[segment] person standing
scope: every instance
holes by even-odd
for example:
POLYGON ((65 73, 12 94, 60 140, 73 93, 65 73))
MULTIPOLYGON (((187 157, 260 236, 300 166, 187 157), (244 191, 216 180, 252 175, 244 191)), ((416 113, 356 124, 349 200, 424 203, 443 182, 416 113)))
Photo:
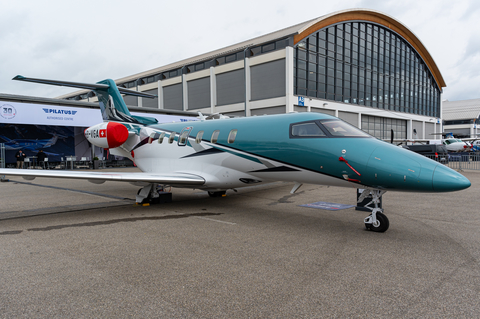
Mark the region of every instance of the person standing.
POLYGON ((46 154, 44 153, 42 149, 41 148, 37 154, 37 163, 38 165, 42 165, 43 168, 45 168, 45 162, 46 154))
POLYGON ((23 168, 24 160, 26 158, 26 154, 20 149, 15 155, 17 161, 17 165, 16 168, 19 169, 19 168, 23 168))

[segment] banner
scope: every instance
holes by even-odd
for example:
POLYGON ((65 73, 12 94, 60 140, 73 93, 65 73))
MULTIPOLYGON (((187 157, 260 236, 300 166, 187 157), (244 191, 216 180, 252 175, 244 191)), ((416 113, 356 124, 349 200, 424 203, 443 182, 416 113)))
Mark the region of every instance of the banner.
MULTIPOLYGON (((24 103, 0 101, 0 123, 9 124, 47 125, 58 126, 89 127, 103 122, 100 109, 95 109, 65 106, 59 106, 43 104, 24 103)), ((195 117, 178 116, 161 114, 136 112, 131 112, 134 115, 156 118, 159 123, 164 123, 197 120, 195 117)))

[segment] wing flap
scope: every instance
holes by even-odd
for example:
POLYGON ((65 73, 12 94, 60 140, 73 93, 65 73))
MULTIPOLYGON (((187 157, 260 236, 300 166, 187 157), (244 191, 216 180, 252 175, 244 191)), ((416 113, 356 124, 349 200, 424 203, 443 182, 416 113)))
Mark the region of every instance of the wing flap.
POLYGON ((94 181, 111 181, 134 182, 142 182, 175 185, 193 185, 191 186, 202 185, 205 183, 205 179, 197 175, 185 173, 160 174, 141 172, 94 172, 72 171, 60 171, 13 169, 0 169, 0 175, 15 176, 22 176, 28 179, 32 179, 36 177, 58 178, 73 179, 84 179, 94 181))

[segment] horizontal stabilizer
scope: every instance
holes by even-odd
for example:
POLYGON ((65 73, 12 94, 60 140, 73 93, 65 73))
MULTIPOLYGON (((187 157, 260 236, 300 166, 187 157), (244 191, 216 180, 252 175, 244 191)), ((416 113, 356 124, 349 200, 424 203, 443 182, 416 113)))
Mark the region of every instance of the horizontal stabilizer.
MULTIPOLYGON (((15 80, 29 82, 46 84, 51 85, 70 87, 93 90, 104 89, 108 89, 110 86, 107 84, 96 83, 94 84, 75 82, 64 81, 43 79, 34 78, 30 78, 18 75, 11 80, 15 80)), ((156 95, 149 94, 141 92, 131 90, 119 87, 117 87, 120 93, 128 95, 150 98, 155 98, 156 95)))
POLYGON ((121 94, 133 95, 140 97, 155 98, 155 95, 130 90, 123 88, 119 88, 113 80, 107 79, 94 84, 64 81, 30 78, 18 75, 12 79, 14 80, 54 85, 93 90, 97 97, 104 121, 116 121, 134 123, 145 125, 157 124, 157 119, 149 117, 136 117, 131 115, 121 94))

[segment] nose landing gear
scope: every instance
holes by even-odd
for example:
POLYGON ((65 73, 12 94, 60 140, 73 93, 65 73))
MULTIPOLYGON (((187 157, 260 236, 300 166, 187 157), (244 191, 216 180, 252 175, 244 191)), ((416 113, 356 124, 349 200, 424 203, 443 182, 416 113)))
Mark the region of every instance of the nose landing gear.
POLYGON ((364 206, 372 211, 371 215, 365 218, 364 221, 366 229, 377 232, 385 232, 389 227, 389 221, 387 217, 383 213, 383 209, 379 207, 380 199, 382 195, 386 192, 382 190, 366 189, 361 195, 358 200, 358 202, 362 202, 368 195, 371 195, 372 200, 364 206), (374 207, 368 207, 373 203, 374 207))

